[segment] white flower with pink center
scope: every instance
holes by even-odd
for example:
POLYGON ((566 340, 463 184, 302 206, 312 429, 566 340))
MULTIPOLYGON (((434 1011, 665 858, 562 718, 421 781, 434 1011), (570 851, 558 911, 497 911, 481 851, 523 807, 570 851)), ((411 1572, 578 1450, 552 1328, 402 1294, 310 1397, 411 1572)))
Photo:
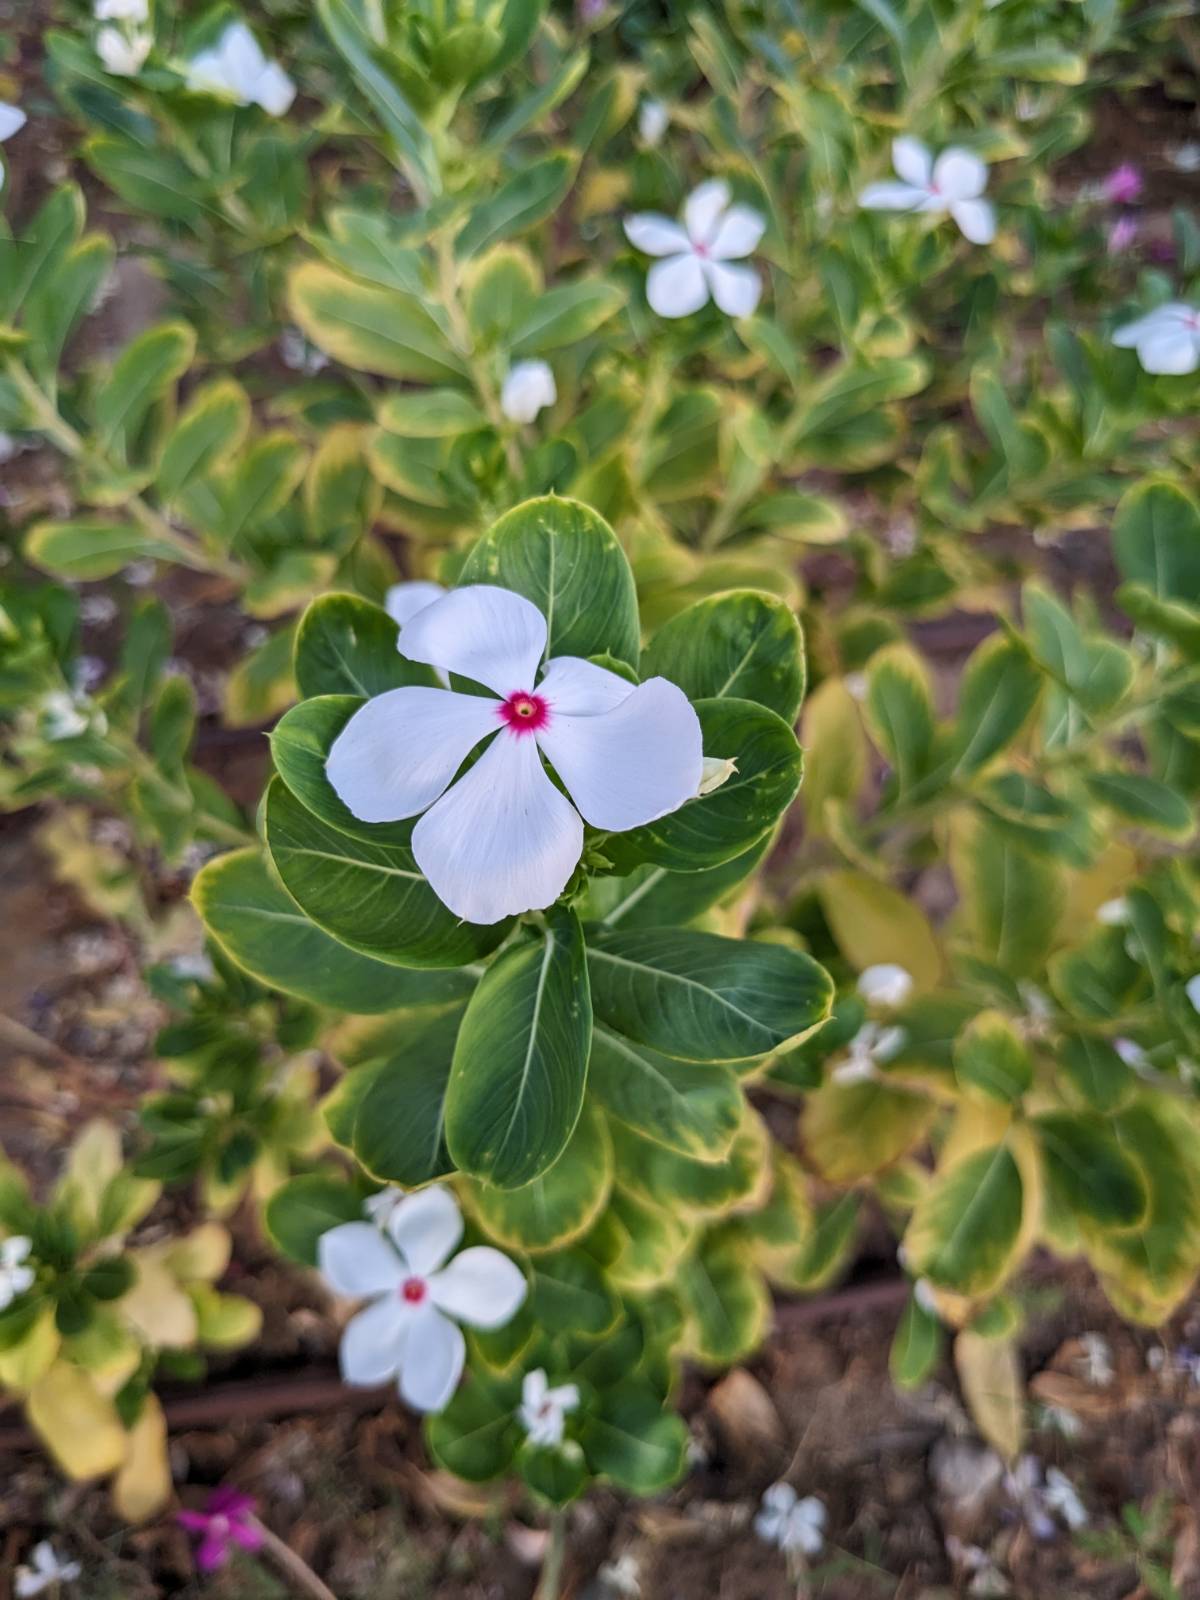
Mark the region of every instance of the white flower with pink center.
POLYGON ((376 824, 419 816, 410 844, 417 864, 441 901, 460 918, 480 925, 552 905, 563 891, 582 857, 585 822, 605 832, 623 832, 670 814, 698 793, 703 771, 702 735, 697 715, 679 687, 658 676, 636 686, 585 659, 565 656, 545 661, 547 621, 528 599, 505 589, 479 584, 458 589, 420 610, 402 626, 398 649, 406 657, 486 687, 487 696, 425 686, 400 686, 371 699, 353 715, 330 749, 325 772, 339 797, 357 819, 376 824), (477 761, 455 779, 467 757, 487 741, 477 761), (567 792, 549 778, 547 761, 567 792))
POLYGON ((1120 328, 1113 335, 1113 344, 1121 348, 1134 348, 1143 369, 1153 375, 1183 375, 1193 373, 1200 365, 1200 309, 1180 301, 1166 304, 1120 328))
POLYGON ((522 1386, 522 1398, 518 1413, 518 1419, 532 1445, 547 1448, 556 1448, 563 1444, 566 1415, 578 1408, 580 1396, 578 1387, 572 1383, 551 1387, 544 1369, 539 1368, 526 1374, 522 1386))
MULTIPOLYGON (((26 124, 27 116, 19 107, 0 101, 0 142, 4 142, 18 132, 26 124)), ((0 165, 0 189, 4 186, 4 169, 0 165)))
POLYGON ((765 218, 748 206, 730 203, 730 188, 724 180, 714 179, 701 184, 685 202, 682 224, 657 213, 640 213, 624 220, 624 231, 632 244, 647 255, 662 257, 649 271, 646 288, 650 308, 664 318, 680 318, 700 310, 712 298, 721 311, 734 318, 752 315, 761 295, 762 281, 755 268, 730 264, 753 253, 766 229, 765 218))
POLYGON ((951 216, 964 236, 973 243, 989 244, 995 236, 995 216, 991 204, 982 197, 989 173, 986 165, 976 154, 958 147, 947 148, 935 159, 927 146, 912 137, 898 137, 892 144, 893 165, 899 181, 889 180, 870 184, 859 194, 859 204, 864 208, 951 216))
POLYGON ((345 1382, 370 1387, 397 1377, 400 1397, 416 1410, 439 1412, 453 1396, 463 1369, 466 1343, 458 1323, 481 1329, 498 1328, 511 1320, 525 1298, 527 1286, 521 1271, 507 1256, 488 1246, 471 1247, 454 1255, 464 1227, 455 1196, 441 1186, 410 1194, 393 1207, 382 1230, 370 1222, 348 1222, 325 1232, 318 1242, 318 1263, 325 1278, 336 1293, 370 1301, 346 1326, 338 1353, 345 1382))

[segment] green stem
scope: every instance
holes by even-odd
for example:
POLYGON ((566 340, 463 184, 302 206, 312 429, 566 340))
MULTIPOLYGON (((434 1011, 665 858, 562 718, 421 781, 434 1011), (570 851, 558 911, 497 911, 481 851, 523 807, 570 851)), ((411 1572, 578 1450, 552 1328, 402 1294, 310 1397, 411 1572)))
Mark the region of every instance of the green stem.
POLYGON ((549 1531, 549 1541, 540 1580, 533 1600, 558 1600, 566 1548, 566 1509, 558 1508, 551 1512, 549 1531))
POLYGON ((503 414, 499 396, 485 362, 478 357, 470 325, 461 301, 457 267, 449 234, 443 232, 437 240, 436 253, 440 296, 450 325, 451 336, 458 353, 462 357, 489 421, 502 438, 507 462, 514 479, 521 477, 522 465, 517 442, 503 414))

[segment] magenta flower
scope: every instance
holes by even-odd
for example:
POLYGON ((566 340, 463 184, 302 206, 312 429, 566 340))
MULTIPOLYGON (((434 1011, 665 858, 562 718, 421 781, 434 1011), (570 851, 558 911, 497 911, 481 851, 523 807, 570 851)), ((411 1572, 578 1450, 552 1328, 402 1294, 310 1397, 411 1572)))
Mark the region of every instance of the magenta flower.
POLYGON ((1143 187, 1143 179, 1140 171, 1133 163, 1125 162, 1113 170, 1103 181, 1101 188, 1104 199, 1112 204, 1127 205, 1137 202, 1141 195, 1143 187))
POLYGON ((253 1498, 231 1488, 218 1488, 210 1494, 204 1511, 182 1511, 176 1514, 176 1521, 188 1531, 199 1538, 196 1554, 196 1567, 202 1573, 209 1573, 226 1564, 234 1544, 247 1552, 257 1552, 263 1545, 263 1534, 255 1519, 256 1502, 253 1498))
POLYGON ((1110 255, 1119 254, 1129 249, 1135 242, 1139 233, 1139 225, 1135 218, 1129 215, 1121 215, 1109 229, 1107 235, 1107 250, 1110 255))

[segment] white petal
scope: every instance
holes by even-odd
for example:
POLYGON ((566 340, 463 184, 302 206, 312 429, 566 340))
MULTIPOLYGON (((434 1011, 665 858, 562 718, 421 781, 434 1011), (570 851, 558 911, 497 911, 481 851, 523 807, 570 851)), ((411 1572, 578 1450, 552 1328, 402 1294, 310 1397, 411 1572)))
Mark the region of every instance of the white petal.
POLYGON ((626 218, 623 224, 624 232, 631 243, 645 254, 656 256, 665 256, 687 251, 690 247, 690 241, 686 231, 678 222, 656 213, 643 213, 626 218))
POLYGON ((463 1369, 465 1358, 465 1341, 459 1328, 432 1305, 424 1305, 412 1318, 408 1334, 399 1384, 400 1395, 407 1404, 422 1412, 435 1412, 443 1409, 454 1393, 463 1369))
POLYGON ((556 714, 536 736, 583 817, 594 826, 609 831, 624 831, 672 812, 696 794, 703 769, 702 736, 697 715, 680 688, 658 676, 643 683, 612 711, 591 718, 556 714))
POLYGON ((549 661, 536 691, 560 714, 581 715, 596 715, 612 709, 632 694, 635 685, 614 673, 582 658, 558 657, 549 661))
POLYGON ((365 1222, 352 1222, 339 1225, 321 1235, 318 1244, 318 1265, 321 1272, 336 1293, 354 1297, 371 1297, 393 1293, 406 1276, 404 1266, 391 1246, 374 1226, 365 1222))
POLYGON ((486 1329, 500 1327, 509 1321, 523 1302, 527 1291, 525 1278, 515 1263, 499 1251, 486 1246, 465 1249, 443 1269, 429 1278, 429 1292, 434 1304, 455 1318, 471 1326, 486 1329))
POLYGON ((664 318, 673 319, 689 315, 703 307, 709 299, 709 289, 699 259, 690 252, 657 262, 648 272, 646 286, 647 299, 651 309, 664 318))
POLYGON ((372 1303, 356 1314, 346 1325, 339 1347, 339 1364, 343 1380, 352 1385, 372 1386, 386 1382, 400 1370, 408 1328, 414 1314, 398 1294, 392 1293, 372 1303))
POLYGON ((1194 1010, 1200 1014, 1200 974, 1196 974, 1187 980, 1184 986, 1185 993, 1194 1010))
POLYGON ((334 741, 326 761, 326 774, 333 789, 355 817, 367 822, 395 821, 421 813, 442 794, 473 747, 502 725, 496 701, 425 686, 401 686, 369 699, 350 719, 334 741))
POLYGON ((733 317, 750 316, 755 309, 761 295, 762 281, 756 268, 720 261, 704 262, 704 269, 715 303, 727 315, 733 317))
POLYGON ((583 825, 577 812, 547 777, 534 737, 503 731, 478 761, 421 819, 412 833, 412 847, 416 860, 439 898, 459 917, 474 923, 491 924, 503 918, 552 905, 567 884, 583 852, 583 825))
POLYGON ((271 116, 283 116, 293 103, 297 91, 294 83, 277 63, 271 62, 266 64, 255 80, 252 96, 253 101, 271 116))
POLYGON ((766 218, 748 206, 734 204, 723 216, 708 247, 710 256, 718 260, 742 258, 751 254, 756 248, 766 229, 766 218))
POLYGON ((963 235, 972 243, 989 244, 995 236, 995 214, 992 205, 984 199, 953 200, 949 206, 950 213, 963 235))
POLYGON ((387 1220, 387 1230, 411 1272, 423 1277, 437 1270, 449 1256, 463 1235, 463 1221, 457 1202, 449 1189, 439 1186, 422 1190, 407 1196, 395 1206, 387 1220))
POLYGON ((395 622, 402 627, 420 611, 445 595, 446 591, 443 585, 432 581, 416 580, 396 584, 390 587, 385 596, 385 609, 395 622))
POLYGON ((881 210, 912 211, 917 209, 929 198, 926 189, 888 180, 869 184, 859 195, 858 202, 863 208, 881 210))
POLYGON ((1200 363, 1200 335, 1176 325, 1162 327, 1146 334, 1137 342, 1137 353, 1145 371, 1152 374, 1179 375, 1193 372, 1200 363))
POLYGON ((229 81, 222 59, 215 50, 208 50, 196 56, 188 63, 186 83, 189 89, 197 93, 205 93, 226 97, 238 93, 229 81))
POLYGON ((1137 346, 1146 335, 1165 329, 1195 328, 1200 314, 1188 304, 1180 302, 1171 302, 1161 306, 1130 323, 1124 325, 1113 334, 1112 341, 1115 345, 1125 348, 1137 346))
POLYGON ((693 244, 709 244, 717 229, 721 215, 730 204, 730 188, 723 179, 711 179, 698 186, 687 199, 684 208, 684 220, 688 235, 693 244))
POLYGON ((958 147, 951 147, 942 152, 934 163, 931 184, 949 201, 974 199, 982 194, 987 184, 988 170, 986 164, 974 153, 958 147))
POLYGON ((489 585, 475 585, 449 591, 443 598, 419 613, 405 626, 400 652, 408 659, 422 662, 483 684, 505 698, 515 692, 532 690, 546 644, 547 630, 543 615, 531 601, 512 591, 489 585))
POLYGON ((0 101, 0 142, 9 139, 24 126, 27 120, 27 115, 19 107, 0 101))
POLYGON ((857 982, 858 993, 869 1004, 895 1007, 903 1005, 910 996, 914 987, 912 975, 903 967, 894 963, 880 963, 868 967, 862 971, 857 982))
POLYGON ((553 404, 558 397, 552 370, 544 360, 529 360, 515 363, 508 372, 502 386, 500 401, 502 412, 508 420, 524 424, 533 422, 542 408, 553 404))
POLYGON ((258 79, 266 66, 266 59, 254 35, 245 23, 238 21, 227 27, 217 47, 227 81, 246 103, 251 99, 258 79))
POLYGON ((921 141, 908 136, 900 136, 892 141, 892 158, 894 171, 908 185, 924 189, 929 186, 933 169, 932 157, 929 148, 921 141))

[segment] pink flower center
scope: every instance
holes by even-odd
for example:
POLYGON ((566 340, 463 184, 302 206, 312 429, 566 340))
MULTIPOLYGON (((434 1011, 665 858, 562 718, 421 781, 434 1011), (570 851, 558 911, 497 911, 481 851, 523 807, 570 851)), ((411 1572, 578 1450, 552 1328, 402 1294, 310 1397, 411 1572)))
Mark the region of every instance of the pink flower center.
POLYGON ((210 1532, 218 1537, 225 1537, 230 1531, 230 1520, 225 1514, 216 1514, 210 1520, 210 1532))
POLYGON ((399 1293, 402 1299, 413 1305, 419 1304, 425 1299, 427 1292, 427 1285, 423 1279, 416 1277, 409 1277, 401 1284, 399 1293))
POLYGON ((532 733, 546 725, 549 719, 549 706, 545 699, 538 695, 519 690, 511 695, 499 706, 499 715, 512 731, 519 734, 532 733))
POLYGON ((701 259, 705 260, 709 258, 710 252, 710 248, 708 244, 704 242, 695 242, 693 247, 695 255, 701 259))

